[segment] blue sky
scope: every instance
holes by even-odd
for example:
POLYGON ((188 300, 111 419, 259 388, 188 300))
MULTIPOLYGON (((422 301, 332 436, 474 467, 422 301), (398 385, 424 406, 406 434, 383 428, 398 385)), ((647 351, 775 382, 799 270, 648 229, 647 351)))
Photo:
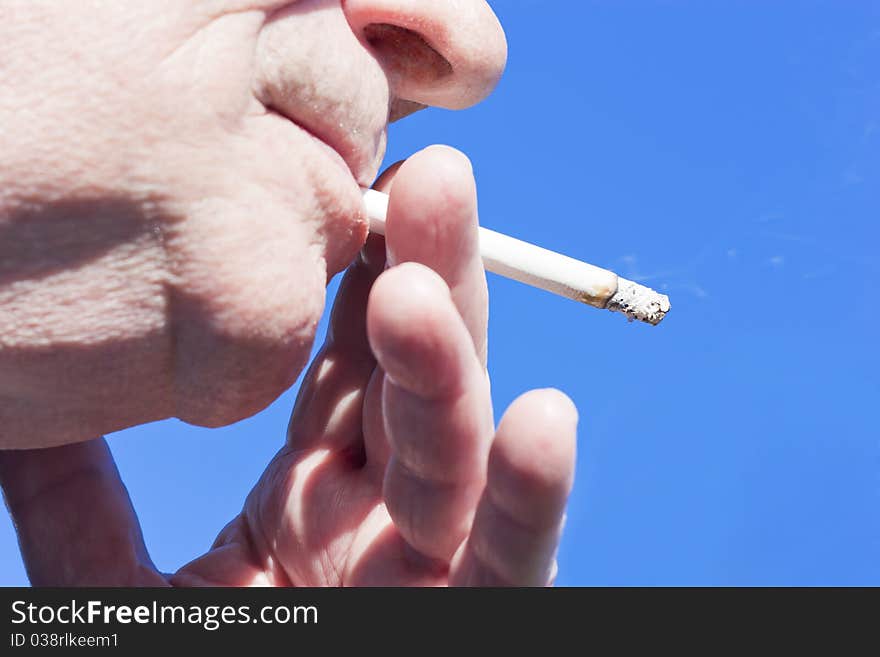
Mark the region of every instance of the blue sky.
MULTIPOLYGON (((880 188, 880 4, 866 0, 763 2, 498 0, 492 3, 507 31, 511 54, 506 77, 490 100, 468 112, 425 111, 392 128, 388 163, 432 143, 448 143, 468 153, 475 166, 484 225, 603 266, 667 292, 674 308, 660 327, 627 323, 623 318, 491 276, 490 370, 497 416, 521 391, 551 385, 566 391, 582 410, 577 479, 560 556, 559 585, 880 584, 880 431, 877 423, 880 361, 877 349, 880 188)), ((203 430, 170 420, 112 435, 111 445, 138 511, 152 556, 160 569, 173 570, 208 548, 218 530, 240 509, 244 497, 282 441, 294 389, 259 416, 222 430, 203 430)), ((9 520, 0 517, 0 585, 27 584, 9 520)))

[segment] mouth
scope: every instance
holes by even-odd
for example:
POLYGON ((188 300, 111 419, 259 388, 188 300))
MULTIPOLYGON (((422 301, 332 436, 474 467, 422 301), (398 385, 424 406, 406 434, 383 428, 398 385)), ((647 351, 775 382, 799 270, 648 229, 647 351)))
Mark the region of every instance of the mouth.
MULTIPOLYGON (((264 105, 266 112, 296 127, 304 137, 314 145, 316 152, 323 153, 325 162, 330 164, 330 169, 324 169, 325 191, 318 194, 322 218, 317 229, 323 238, 327 283, 337 274, 344 270, 354 260, 366 241, 369 230, 362 190, 370 186, 378 168, 378 163, 384 153, 374 148, 369 148, 347 135, 341 127, 335 130, 326 128, 326 123, 305 120, 270 105, 264 105), (333 175, 333 168, 338 169, 339 175, 333 175)), ((384 130, 382 145, 384 149, 384 130)))
POLYGON ((292 123, 299 128, 337 165, 362 188, 368 188, 377 174, 378 165, 384 153, 385 133, 372 137, 364 135, 356 128, 346 130, 344 122, 336 119, 332 116, 322 116, 318 119, 310 117, 294 116, 268 104, 267 110, 292 123))

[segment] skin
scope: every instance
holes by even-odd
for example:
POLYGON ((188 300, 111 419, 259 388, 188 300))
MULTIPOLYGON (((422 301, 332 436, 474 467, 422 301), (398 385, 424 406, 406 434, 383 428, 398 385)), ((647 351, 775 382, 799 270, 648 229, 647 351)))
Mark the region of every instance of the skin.
POLYGON ((386 172, 376 185, 391 194, 386 239, 367 238, 359 189, 373 179, 384 152, 386 123, 426 104, 462 108, 488 95, 503 70, 507 44, 493 14, 482 0, 430 3, 408 0, 92 3, 101 20, 52 3, 11 0, 0 5, 1 88, 0 115, 5 164, 0 182, 0 448, 0 478, 32 583, 40 585, 544 585, 552 582, 565 503, 572 484, 577 414, 568 398, 554 390, 531 391, 515 401, 495 428, 486 367, 487 290, 478 250, 476 188, 468 159, 450 148, 431 147, 386 172), (173 574, 159 573, 151 563, 133 509, 104 440, 93 436, 172 415, 198 425, 219 426, 254 414, 289 387, 305 365, 323 307, 326 281, 351 261, 337 297, 326 343, 306 374, 283 446, 209 552, 173 574))

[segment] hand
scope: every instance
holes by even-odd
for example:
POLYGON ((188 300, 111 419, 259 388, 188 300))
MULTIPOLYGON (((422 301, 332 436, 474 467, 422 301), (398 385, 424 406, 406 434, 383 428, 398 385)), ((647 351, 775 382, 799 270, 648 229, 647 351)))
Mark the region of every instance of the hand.
POLYGON ((326 281, 350 263, 367 237, 360 188, 372 183, 384 154, 387 123, 427 104, 459 109, 476 102, 491 91, 503 68, 507 49, 502 31, 485 0, 462 0, 456 3, 401 0, 148 0, 140 2, 61 3, 49 0, 3 0, 0 9, 0 448, 48 448, 171 416, 202 426, 222 426, 259 412, 293 384, 307 362, 324 302, 326 281))
POLYGON ((572 482, 577 414, 570 400, 551 390, 531 391, 514 402, 495 430, 486 371, 487 290, 478 250, 475 186, 466 159, 450 149, 432 147, 381 178, 378 186, 391 192, 386 244, 372 238, 341 284, 324 347, 309 370, 293 412, 287 440, 249 496, 241 513, 223 530, 210 551, 169 578, 157 573, 148 559, 135 516, 103 440, 41 451, 7 452, 0 455, 0 475, 18 530, 27 568, 33 584, 192 585, 544 585, 552 582, 564 507, 572 482))

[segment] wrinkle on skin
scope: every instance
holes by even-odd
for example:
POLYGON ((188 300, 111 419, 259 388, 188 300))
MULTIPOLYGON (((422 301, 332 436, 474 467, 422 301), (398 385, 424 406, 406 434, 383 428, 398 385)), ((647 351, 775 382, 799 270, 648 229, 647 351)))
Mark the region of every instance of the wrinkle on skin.
POLYGON ((85 266, 117 247, 137 239, 143 235, 152 236, 159 244, 158 226, 161 221, 149 208, 156 205, 155 201, 101 195, 90 198, 74 198, 55 201, 20 199, 0 223, 0 288, 15 282, 25 280, 36 281, 60 272, 85 266), (53 224, 81 220, 80 230, 75 233, 53 224))

